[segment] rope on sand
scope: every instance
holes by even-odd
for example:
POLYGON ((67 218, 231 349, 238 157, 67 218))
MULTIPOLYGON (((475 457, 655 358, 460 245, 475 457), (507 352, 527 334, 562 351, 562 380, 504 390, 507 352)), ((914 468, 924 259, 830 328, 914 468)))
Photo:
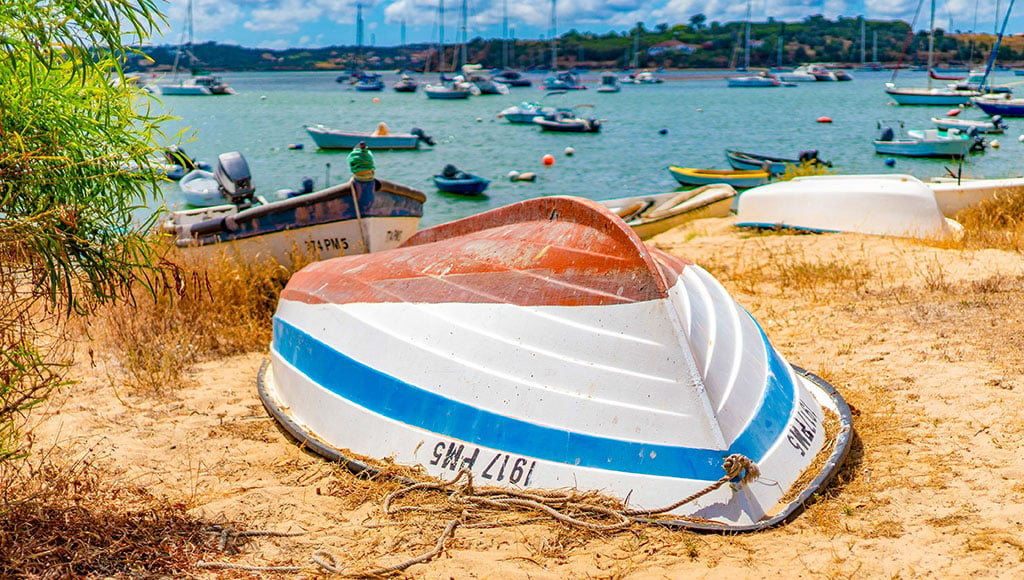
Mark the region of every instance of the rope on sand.
MULTIPOLYGON (((499 488, 474 488, 472 472, 464 468, 450 480, 438 482, 418 482, 387 494, 382 505, 383 514, 390 516, 407 512, 435 513, 448 510, 415 505, 394 507, 395 500, 417 490, 439 491, 447 494, 451 507, 458 510, 459 515, 448 522, 430 551, 393 565, 369 570, 346 571, 334 554, 323 549, 314 551, 311 561, 324 572, 361 577, 386 576, 429 561, 443 552, 445 544, 459 526, 476 528, 518 524, 525 521, 506 523, 471 521, 490 511, 519 511, 540 512, 565 525, 597 532, 613 532, 625 529, 636 523, 651 523, 646 517, 668 512, 708 494, 737 477, 741 483, 748 483, 759 477, 758 465, 738 453, 724 458, 723 469, 727 472, 720 479, 688 497, 662 508, 647 510, 631 510, 608 507, 609 500, 595 493, 581 493, 571 490, 535 490, 530 492, 499 488), (456 486, 465 477, 465 483, 456 486)), ((293 573, 302 571, 303 567, 287 566, 269 566, 265 567, 213 562, 198 562, 199 567, 206 568, 293 573)), ((296 536, 306 532, 283 533, 279 532, 237 532, 231 530, 232 537, 261 535, 296 536)), ((221 540, 221 550, 225 547, 228 530, 223 530, 221 540)), ((533 517, 526 520, 532 522, 539 518, 533 517)))

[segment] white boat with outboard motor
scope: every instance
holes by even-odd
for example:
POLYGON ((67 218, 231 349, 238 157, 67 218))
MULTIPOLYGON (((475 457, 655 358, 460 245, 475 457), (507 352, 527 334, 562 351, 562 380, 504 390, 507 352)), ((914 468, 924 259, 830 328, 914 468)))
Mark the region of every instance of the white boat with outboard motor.
POLYGON ((624 501, 631 517, 648 522, 654 513, 669 513, 659 524, 720 532, 759 530, 789 521, 835 475, 849 448, 853 430, 848 405, 829 383, 785 361, 756 322, 705 269, 647 245, 606 206, 583 198, 554 196, 531 199, 422 231, 394 250, 313 263, 294 274, 283 291, 274 317, 270 359, 258 372, 258 394, 270 414, 303 446, 360 473, 375 474, 385 465, 415 466, 426 477, 446 479, 466 469, 480 485, 532 490, 563 488, 599 491, 624 501))
POLYGON ((373 150, 409 150, 418 149, 421 143, 432 146, 436 143, 418 127, 413 127, 409 133, 392 133, 386 129, 386 124, 380 123, 376 131, 370 132, 350 131, 331 128, 320 124, 304 126, 306 131, 320 149, 353 149, 360 143, 366 143, 373 150))
POLYGON ((245 261, 272 259, 289 268, 297 258, 322 259, 338 256, 373 252, 395 247, 417 231, 426 197, 422 191, 371 176, 315 191, 310 184, 286 199, 270 202, 256 195, 248 165, 239 152, 220 154, 214 174, 223 203, 212 207, 173 212, 161 223, 161 231, 173 235, 175 246, 184 256, 206 259, 215 254, 226 254, 245 261))

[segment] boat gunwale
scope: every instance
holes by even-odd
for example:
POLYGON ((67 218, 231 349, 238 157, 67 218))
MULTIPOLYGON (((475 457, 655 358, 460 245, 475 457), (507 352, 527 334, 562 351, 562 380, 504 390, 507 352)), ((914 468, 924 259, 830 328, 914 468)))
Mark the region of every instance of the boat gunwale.
MULTIPOLYGON (((828 485, 841 468, 849 452, 854 432, 850 407, 835 387, 820 377, 800 367, 790 364, 791 368, 803 381, 808 390, 817 389, 831 401, 833 406, 828 410, 837 414, 839 426, 831 453, 811 482, 775 515, 752 524, 732 525, 701 520, 675 519, 667 520, 634 516, 634 521, 676 529, 684 529, 696 532, 725 534, 754 532, 776 527, 791 521, 803 511, 816 493, 828 485)), ((302 446, 331 461, 338 463, 355 475, 362 477, 372 477, 382 474, 403 484, 410 485, 420 482, 398 473, 386 471, 369 463, 346 454, 344 450, 333 447, 305 429, 290 417, 285 409, 276 404, 268 388, 267 376, 272 363, 269 358, 263 361, 257 374, 257 392, 262 404, 281 429, 302 446)))

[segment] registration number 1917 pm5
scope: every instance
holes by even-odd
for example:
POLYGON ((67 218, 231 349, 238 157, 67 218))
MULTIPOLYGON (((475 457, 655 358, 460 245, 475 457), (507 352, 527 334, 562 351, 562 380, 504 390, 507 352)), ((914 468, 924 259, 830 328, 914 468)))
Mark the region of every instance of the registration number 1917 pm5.
POLYGON ((500 452, 484 451, 477 447, 468 447, 464 444, 450 441, 441 441, 434 445, 429 464, 455 472, 465 468, 469 469, 480 478, 500 483, 507 483, 528 487, 537 462, 527 458, 500 452))

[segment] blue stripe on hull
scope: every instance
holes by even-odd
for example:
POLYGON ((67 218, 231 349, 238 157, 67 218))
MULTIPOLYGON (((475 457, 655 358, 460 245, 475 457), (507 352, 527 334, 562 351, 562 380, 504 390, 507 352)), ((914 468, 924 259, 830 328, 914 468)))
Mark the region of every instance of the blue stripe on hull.
MULTIPOLYGON (((796 403, 796 391, 785 363, 767 342, 769 376, 765 396, 756 414, 727 451, 641 443, 584 434, 540 425, 487 411, 419 388, 355 361, 291 324, 274 317, 272 349, 316 384, 369 411, 409 425, 447 437, 506 452, 569 465, 645 475, 714 481, 722 476, 722 459, 731 453, 740 453, 756 462, 760 461, 782 435, 796 403)), ((345 446, 343 441, 329 443, 345 446)))

